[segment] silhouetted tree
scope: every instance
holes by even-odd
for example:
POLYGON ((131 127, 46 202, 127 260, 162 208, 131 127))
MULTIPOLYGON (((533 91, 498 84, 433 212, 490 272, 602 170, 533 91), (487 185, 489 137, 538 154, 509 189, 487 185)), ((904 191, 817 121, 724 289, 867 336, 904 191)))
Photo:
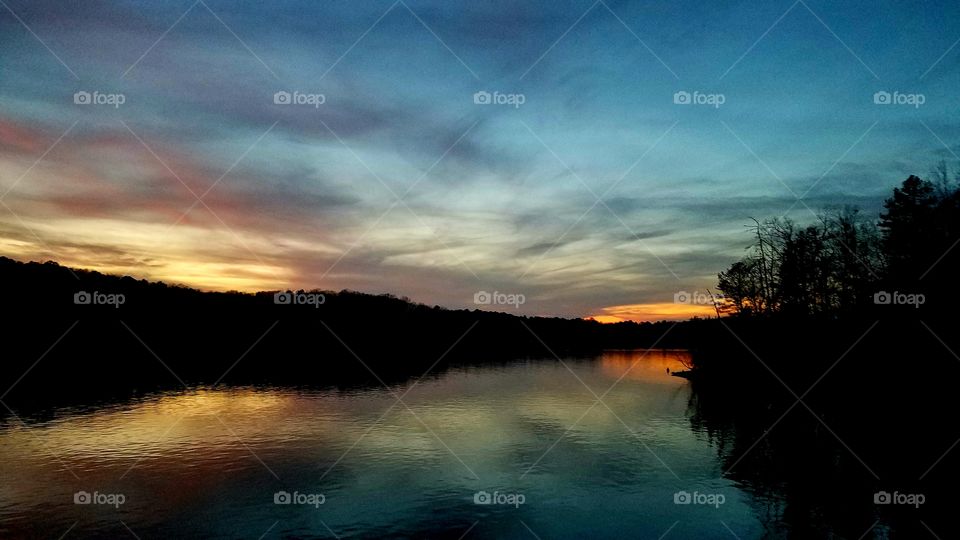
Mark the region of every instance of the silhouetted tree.
POLYGON ((895 281, 916 280, 932 262, 928 259, 932 250, 933 216, 937 200, 933 184, 911 175, 900 188, 894 188, 893 196, 884 203, 885 212, 881 213, 879 225, 883 234, 883 246, 887 261, 887 275, 895 281))
POLYGON ((758 269, 759 265, 755 259, 746 258, 736 262, 727 270, 719 273, 718 278, 718 288, 724 295, 725 299, 737 313, 747 314, 761 311, 763 303, 758 269))
POLYGON ((874 292, 885 288, 916 293, 947 290, 960 267, 960 249, 955 249, 960 241, 960 188, 952 181, 946 164, 942 162, 933 170, 931 182, 912 175, 886 201, 878 222, 867 220, 856 208, 847 207, 820 214, 818 223, 802 227, 788 219, 755 220, 750 228, 754 237, 750 254, 718 275, 718 287, 725 294, 730 309, 741 315, 784 313, 803 316, 833 315, 861 310, 872 301, 874 292))

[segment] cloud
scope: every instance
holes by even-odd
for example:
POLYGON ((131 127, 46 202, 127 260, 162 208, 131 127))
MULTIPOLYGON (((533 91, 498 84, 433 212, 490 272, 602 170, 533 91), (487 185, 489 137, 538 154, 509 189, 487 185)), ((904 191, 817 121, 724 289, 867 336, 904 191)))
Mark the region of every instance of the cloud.
MULTIPOLYGON (((325 287, 391 292, 454 307, 470 307, 476 290, 515 291, 530 298, 521 313, 647 317, 672 316, 662 305, 675 290, 712 287, 716 273, 742 254, 750 221, 786 214, 801 222, 816 219, 793 195, 813 209, 853 203, 872 214, 892 187, 958 149, 960 130, 949 109, 958 65, 948 57, 917 87, 929 96, 923 109, 878 108, 869 100, 878 84, 810 14, 798 10, 720 82, 719 77, 782 11, 766 6, 762 18, 743 16, 757 7, 745 3, 725 8, 607 2, 623 23, 598 4, 564 35, 590 5, 577 2, 408 2, 425 26, 399 4, 372 28, 391 3, 296 2, 232 5, 207 1, 223 24, 201 4, 94 1, 79 3, 9 0, 9 5, 79 76, 77 81, 14 17, 0 17, 5 76, 0 95, 6 106, 0 118, 0 185, 10 187, 75 120, 77 126, 3 199, 17 215, 0 210, 0 247, 22 258, 43 258, 216 288, 325 287), (676 106, 670 98, 679 89, 724 92, 729 99, 720 110, 676 106), (128 99, 120 109, 77 106, 71 96, 79 89, 122 92, 128 99), (475 105, 474 91, 523 92, 528 100, 521 108, 475 105), (323 93, 327 101, 319 107, 277 105, 272 99, 277 90, 323 93), (624 27, 625 23, 681 77, 679 81, 624 27), (816 61, 797 57, 810 45, 828 51, 816 61), (875 121, 875 129, 851 147, 875 121)), ((943 14, 919 13, 903 5, 866 28, 837 28, 853 50, 880 43, 870 54, 885 55, 884 74, 917 72, 918 58, 936 60, 953 40, 906 40, 898 26, 903 19, 926 25, 958 15, 956 5, 943 14)), ((857 20, 853 8, 836 5, 833 21, 857 20)))
POLYGON ((591 315, 591 317, 601 322, 611 323, 629 320, 640 321, 684 320, 694 317, 708 317, 717 316, 713 306, 667 303, 651 303, 649 304, 642 304, 620 305, 605 307, 598 313, 591 315))

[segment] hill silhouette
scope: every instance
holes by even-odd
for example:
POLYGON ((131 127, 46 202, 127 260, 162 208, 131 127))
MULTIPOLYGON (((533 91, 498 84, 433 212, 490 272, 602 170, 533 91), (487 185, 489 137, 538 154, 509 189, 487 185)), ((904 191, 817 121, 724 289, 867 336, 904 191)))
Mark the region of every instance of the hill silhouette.
POLYGON ((212 292, 65 267, 53 262, 22 262, 0 257, 0 280, 8 323, 3 341, 4 361, 0 380, 5 400, 47 401, 78 395, 113 393, 120 395, 158 388, 221 384, 378 384, 421 375, 435 363, 431 373, 438 373, 451 362, 492 362, 524 357, 589 356, 611 347, 683 346, 685 331, 671 332, 658 342, 671 323, 634 323, 602 324, 591 320, 520 316, 504 313, 429 306, 389 295, 373 295, 352 291, 289 291, 277 302, 274 290, 256 293, 212 292))

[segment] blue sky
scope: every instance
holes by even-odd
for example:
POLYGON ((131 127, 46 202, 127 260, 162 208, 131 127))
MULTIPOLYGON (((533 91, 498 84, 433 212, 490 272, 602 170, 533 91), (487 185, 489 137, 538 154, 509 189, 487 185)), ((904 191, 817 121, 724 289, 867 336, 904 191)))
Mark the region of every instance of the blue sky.
POLYGON ((5 0, 0 9, 0 190, 0 253, 20 259, 40 259, 216 289, 320 288, 389 292, 452 307, 471 307, 478 290, 524 294, 523 306, 482 306, 533 314, 651 319, 686 316, 697 310, 673 304, 673 293, 713 287, 717 273, 742 254, 749 219, 784 215, 808 222, 820 207, 855 203, 873 215, 891 189, 910 174, 926 174, 939 160, 959 161, 960 6, 954 2, 595 2, 587 1, 521 2, 381 1, 359 2, 76 2, 5 0), (79 91, 124 95, 120 106, 74 103, 79 91), (274 103, 277 91, 324 95, 321 105, 274 103), (522 95, 522 105, 474 103, 480 90, 496 96, 522 95), (675 104, 676 93, 722 105, 675 104), (877 91, 903 103, 874 103, 877 91))

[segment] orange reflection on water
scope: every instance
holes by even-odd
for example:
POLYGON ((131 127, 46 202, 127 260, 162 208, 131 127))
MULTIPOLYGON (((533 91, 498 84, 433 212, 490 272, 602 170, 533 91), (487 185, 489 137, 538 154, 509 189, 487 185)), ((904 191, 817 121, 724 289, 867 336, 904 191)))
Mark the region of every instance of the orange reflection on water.
POLYGON ((639 349, 637 350, 626 350, 606 351, 601 358, 600 363, 601 372, 615 379, 626 378, 634 380, 657 383, 676 383, 684 380, 673 376, 672 372, 687 370, 693 357, 689 351, 681 349, 639 349))

